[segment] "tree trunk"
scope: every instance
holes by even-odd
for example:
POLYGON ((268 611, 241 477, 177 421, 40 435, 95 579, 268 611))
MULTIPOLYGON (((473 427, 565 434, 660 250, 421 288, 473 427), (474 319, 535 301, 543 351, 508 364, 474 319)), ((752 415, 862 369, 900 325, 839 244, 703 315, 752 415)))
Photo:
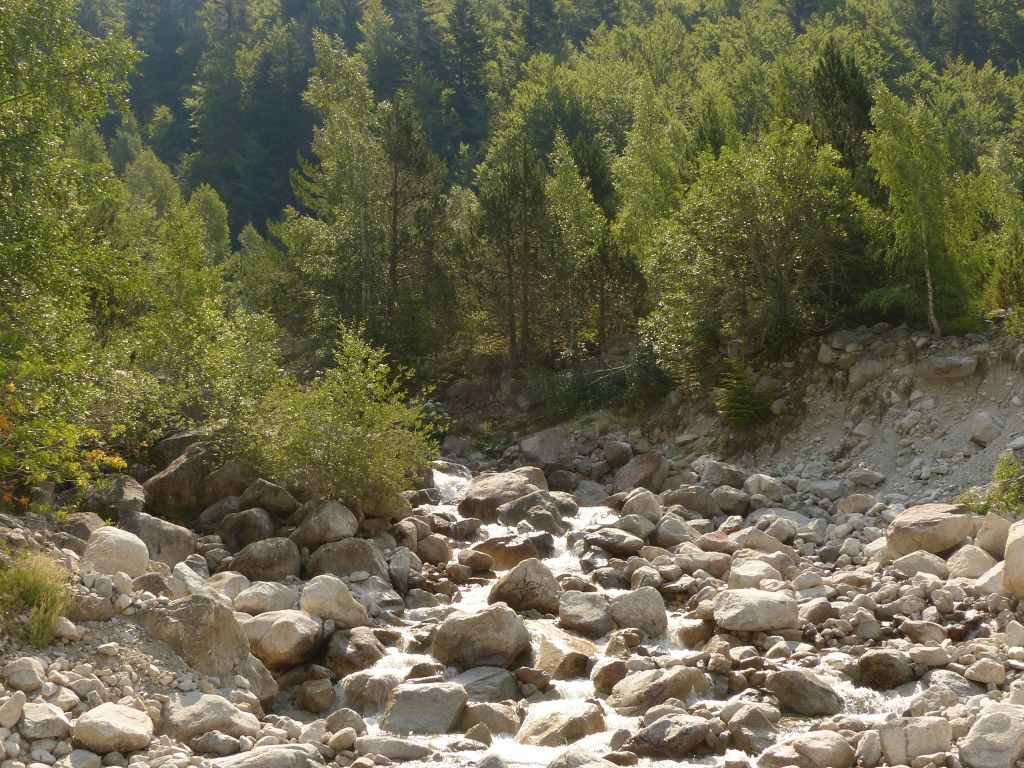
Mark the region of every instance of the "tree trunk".
POLYGON ((926 281, 927 303, 927 314, 929 323, 933 334, 936 338, 940 338, 942 334, 940 325, 935 312, 933 282, 930 264, 930 258, 927 245, 926 233, 923 221, 921 225, 922 246, 924 257, 924 265, 926 281))

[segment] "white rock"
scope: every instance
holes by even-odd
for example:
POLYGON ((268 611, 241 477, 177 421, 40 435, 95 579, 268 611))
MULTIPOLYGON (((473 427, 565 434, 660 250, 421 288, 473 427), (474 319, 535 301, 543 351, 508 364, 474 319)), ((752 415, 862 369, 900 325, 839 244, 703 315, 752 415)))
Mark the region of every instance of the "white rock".
POLYGON ((147 546, 138 536, 111 526, 104 526, 93 532, 89 538, 83 557, 83 561, 91 562, 96 572, 107 575, 123 571, 134 578, 145 574, 149 561, 149 554, 147 546))
POLYGON ((791 596, 784 593, 755 589, 725 589, 714 598, 713 612, 715 623, 725 630, 755 632, 797 627, 799 623, 797 601, 791 596))
POLYGON ((101 754, 112 752, 127 752, 142 749, 148 746, 153 737, 154 730, 152 722, 147 714, 133 708, 113 703, 104 703, 80 716, 74 725, 73 736, 75 741, 88 749, 101 754))
POLYGON ((369 624, 366 609, 353 597, 345 583, 339 577, 329 574, 323 574, 313 578, 303 588, 300 599, 300 609, 323 619, 333 619, 337 627, 346 629, 369 624))

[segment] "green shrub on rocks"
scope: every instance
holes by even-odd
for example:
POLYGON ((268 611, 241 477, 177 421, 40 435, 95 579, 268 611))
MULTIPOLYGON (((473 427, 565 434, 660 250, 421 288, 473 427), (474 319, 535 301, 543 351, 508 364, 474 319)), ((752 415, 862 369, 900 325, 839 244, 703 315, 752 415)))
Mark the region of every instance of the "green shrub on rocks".
POLYGON ((409 374, 401 369, 393 370, 385 361, 385 352, 367 344, 355 331, 344 330, 335 353, 336 366, 305 386, 290 376, 280 381, 267 395, 247 438, 254 462, 277 481, 299 487, 321 496, 373 504, 383 502, 409 487, 411 479, 426 466, 435 447, 422 397, 408 398, 402 386, 409 374))
POLYGON ((991 513, 1012 517, 1018 516, 1024 512, 1024 463, 1015 459, 1011 453, 1005 453, 997 460, 993 474, 993 482, 987 485, 971 488, 959 497, 956 501, 966 504, 976 513, 980 515, 991 513))
POLYGON ((0 559, 0 614, 3 618, 3 626, 17 634, 22 640, 38 648, 46 647, 53 639, 57 620, 67 609, 69 602, 68 575, 61 565, 48 555, 37 553, 17 556, 5 563, 0 559))

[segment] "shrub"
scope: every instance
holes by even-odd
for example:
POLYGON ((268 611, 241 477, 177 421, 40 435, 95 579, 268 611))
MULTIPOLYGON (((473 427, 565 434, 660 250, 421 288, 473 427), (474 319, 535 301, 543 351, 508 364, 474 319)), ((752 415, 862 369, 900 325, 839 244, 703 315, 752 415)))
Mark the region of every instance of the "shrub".
POLYGON ((958 501, 968 505, 976 514, 983 515, 993 513, 1005 516, 1017 516, 1024 512, 1024 463, 1017 460, 1009 453, 1005 453, 998 459, 993 472, 993 482, 985 486, 970 489, 959 497, 958 501))
POLYGON ((780 393, 776 387, 759 387, 756 375, 746 369, 743 364, 735 360, 726 360, 719 378, 719 386, 713 390, 714 399, 719 415, 732 426, 742 428, 749 427, 768 420, 771 416, 771 405, 780 393))
POLYGON ((29 555, 20 555, 4 567, 0 567, 0 609, 6 627, 16 627, 23 640, 38 648, 46 647, 53 639, 57 619, 65 613, 69 603, 68 574, 61 565, 50 556, 38 553, 29 555))
POLYGON ((254 422, 249 425, 248 443, 254 462, 277 481, 301 487, 319 495, 371 505, 385 502, 407 487, 411 479, 427 464, 434 446, 421 397, 407 398, 401 386, 410 376, 403 370, 393 371, 385 362, 385 353, 367 344, 357 333, 344 329, 335 352, 336 366, 305 386, 289 376, 278 383, 266 396, 254 422))

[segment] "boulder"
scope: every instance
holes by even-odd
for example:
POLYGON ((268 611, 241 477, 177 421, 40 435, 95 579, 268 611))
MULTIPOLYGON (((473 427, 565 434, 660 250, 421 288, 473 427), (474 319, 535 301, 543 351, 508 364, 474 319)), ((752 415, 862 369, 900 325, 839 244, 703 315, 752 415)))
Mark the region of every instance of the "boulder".
POLYGON ((861 656, 858 661, 861 683, 882 690, 890 690, 920 677, 923 670, 918 669, 907 653, 893 649, 870 649, 861 656))
POLYGON ((311 556, 306 568, 309 577, 325 574, 329 574, 340 577, 348 576, 357 571, 361 571, 380 578, 386 582, 391 583, 387 564, 377 547, 372 542, 358 538, 348 538, 322 545, 311 556))
POLYGON ((632 716, 643 715, 649 709, 670 699, 686 700, 692 693, 704 693, 710 687, 706 676, 696 668, 688 667, 674 667, 666 670, 659 669, 642 671, 627 675, 614 685, 607 699, 607 704, 623 716, 632 716))
POLYGON ((266 510, 277 519, 284 520, 294 513, 301 506, 287 490, 280 486, 263 479, 257 479, 240 496, 241 509, 256 507, 266 510))
MULTIPOLYGON (((251 544, 274 537, 277 527, 275 522, 268 511, 254 507, 244 510, 226 513, 216 526, 216 533, 230 551, 236 552, 251 544)), ((205 510, 202 514, 207 515, 205 510)))
POLYGON ((195 442, 187 446, 184 452, 171 461, 167 467, 143 483, 146 500, 146 505, 150 512, 162 518, 190 519, 205 507, 202 496, 202 480, 219 465, 215 446, 207 442, 195 442))
POLYGON ((612 631, 615 627, 607 597, 600 593, 594 592, 590 593, 574 591, 566 591, 559 597, 558 622, 560 627, 594 638, 602 637, 612 631))
POLYGON ((139 537, 146 545, 149 559, 165 563, 172 568, 196 552, 197 535, 189 529, 145 513, 122 514, 120 526, 139 537))
POLYGON ((664 635, 668 625, 664 600, 658 590, 649 585, 617 596, 610 601, 610 611, 613 620, 618 627, 640 629, 648 639, 664 635))
POLYGON ((519 687, 512 673, 506 669, 498 667, 481 666, 468 669, 453 680, 462 686, 471 701, 483 703, 493 703, 519 699, 521 695, 519 687))
POLYGON ((73 740, 87 749, 100 754, 115 752, 125 753, 146 748, 154 736, 153 722, 146 713, 130 707, 107 702, 82 714, 75 723, 73 730, 73 740))
POLYGON ((465 517, 475 517, 487 522, 495 522, 497 518, 497 510, 499 506, 539 490, 537 486, 530 483, 523 474, 514 472, 501 472, 503 473, 482 474, 472 480, 459 504, 459 512, 465 517))
POLYGON ((464 669, 480 666, 508 667, 530 644, 530 637, 524 621, 506 605, 499 603, 472 614, 456 612, 448 616, 438 627, 433 641, 432 654, 443 664, 464 669))
POLYGON ((218 758, 211 761, 214 768, 315 768, 325 765, 321 752, 312 744, 285 744, 281 745, 264 745, 258 746, 249 751, 233 756, 218 758))
POLYGON ((255 542, 244 547, 231 561, 231 570, 241 573, 252 581, 279 581, 291 576, 298 576, 301 569, 300 553, 294 542, 287 538, 278 537, 255 542))
POLYGON ((200 487, 200 502, 205 509, 223 499, 230 497, 240 497, 249 486, 258 479, 257 474, 250 466, 237 459, 228 459, 219 467, 213 470, 203 478, 200 487))
POLYGON ((983 447, 987 446, 998 438, 1003 428, 1003 424, 994 414, 985 411, 981 411, 974 414, 971 418, 969 426, 970 434, 970 439, 975 443, 983 447))
POLYGON ((570 744, 588 735, 601 732, 606 728, 602 710, 599 704, 587 701, 555 701, 535 704, 531 706, 515 737, 516 742, 530 745, 552 747, 570 744))
POLYGON ((337 501, 317 501, 310 505, 309 513, 290 537, 300 548, 305 547, 312 551, 325 544, 353 537, 358 529, 358 520, 349 508, 337 501))
POLYGON ((544 614, 556 614, 559 609, 560 585, 550 570, 539 559, 531 558, 519 563, 495 582, 488 595, 488 604, 501 602, 518 611, 523 611, 532 609, 544 614))
POLYGON ((929 717, 905 717, 885 721, 878 727, 883 755, 887 765, 908 765, 920 756, 947 752, 951 749, 952 729, 948 718, 931 716, 929 717))
POLYGON ((336 630, 330 639, 325 656, 324 664, 341 677, 346 677, 352 673, 367 669, 385 656, 386 651, 383 645, 368 627, 356 627, 350 630, 336 630))
POLYGON ((235 610, 255 616, 261 614, 274 611, 293 609, 299 597, 296 590, 278 582, 255 582, 238 593, 233 600, 235 610))
POLYGON ((20 692, 32 693, 40 689, 46 681, 46 669, 40 661, 33 657, 23 656, 8 662, 0 671, 0 677, 8 687, 20 692))
POLYGON ((641 757, 681 761, 693 755, 704 743, 710 727, 710 720, 686 714, 679 713, 666 715, 643 727, 624 744, 624 749, 641 757))
POLYGON ((967 768, 1013 768, 1024 755, 1024 706, 1005 703, 993 703, 984 709, 971 727, 959 748, 960 762, 967 768))
POLYGON ((261 614, 243 623, 242 628, 250 643, 253 654, 270 669, 285 669, 296 666, 308 660, 319 647, 323 639, 323 624, 318 620, 302 610, 279 610, 261 614))
POLYGON ((838 714, 843 708, 842 698, 829 684, 808 669, 787 669, 772 673, 768 681, 768 690, 778 698, 779 708, 783 711, 798 715, 816 717, 838 714))
POLYGON ((145 543, 137 535, 110 526, 97 529, 90 537, 82 559, 86 562, 91 562, 98 573, 105 574, 126 573, 133 578, 140 576, 146 572, 149 562, 149 551, 145 543))
POLYGON ((224 681, 229 681, 239 674, 247 680, 253 693, 262 701, 270 700, 277 694, 277 686, 264 665, 251 654, 248 640, 231 609, 211 598, 197 595, 173 601, 167 609, 151 609, 139 614, 141 623, 149 634, 168 645, 182 657, 186 663, 200 673, 215 676, 224 681))
POLYGON ((924 378, 935 379, 952 379, 965 378, 973 375, 977 367, 978 361, 974 355, 955 355, 953 356, 934 356, 926 358, 918 364, 918 371, 924 378))
POLYGON ((655 453, 645 453, 634 457, 615 473, 614 488, 615 493, 636 488, 646 488, 656 493, 659 492, 668 475, 670 468, 669 462, 663 455, 655 453))
POLYGON ((966 505, 936 504, 925 504, 912 507, 899 514, 892 522, 887 532, 887 548, 891 557, 896 558, 920 550, 937 554, 955 547, 974 532, 972 514, 966 505))
POLYGON ((300 609, 323 619, 332 619, 338 627, 348 629, 369 624, 366 610, 351 594, 346 584, 339 577, 328 574, 322 574, 310 580, 303 588, 300 599, 300 609))
POLYGON ((468 700, 466 692, 460 684, 449 683, 406 683, 398 686, 391 692, 381 723, 382 730, 398 734, 416 733, 423 734, 441 734, 450 732, 458 722, 468 700))
POLYGON ((1010 591, 1019 596, 1024 596, 1024 520, 1013 523, 1008 529, 1004 554, 1003 586, 1010 591))
POLYGON ((549 624, 537 621, 530 621, 528 628, 532 638, 533 658, 531 666, 542 671, 554 680, 585 677, 588 665, 598 654, 596 646, 590 641, 572 635, 549 624))
POLYGON ((979 578, 996 565, 997 560, 981 547, 970 545, 964 545, 946 561, 950 577, 973 579, 979 578))
POLYGON ((71 730, 71 724, 64 712, 54 704, 38 702, 29 702, 24 704, 18 730, 25 739, 32 741, 47 739, 61 740, 67 737, 71 730))
POLYGON ((974 544, 984 550, 996 560, 1002 560, 1005 553, 1007 540, 1011 524, 1009 520, 1004 516, 989 512, 985 516, 975 538, 974 544))
POLYGON ((560 425, 539 432, 521 441, 520 448, 526 461, 541 467, 556 466, 572 458, 574 451, 570 430, 565 426, 560 425))
POLYGON ((222 696, 195 691, 187 693, 171 694, 164 708, 160 731, 175 740, 187 742, 197 736, 215 730, 237 738, 243 736, 256 736, 260 729, 259 720, 251 713, 243 711, 222 696))
POLYGON ((757 763, 758 768, 853 768, 856 756, 853 749, 842 735, 833 731, 817 730, 801 734, 790 741, 771 747, 760 756, 757 763))
POLYGON ((365 755, 380 755, 392 761, 405 762, 403 761, 421 760, 430 754, 430 749, 426 746, 395 737, 376 735, 367 735, 356 738, 355 749, 357 753, 365 755))
POLYGON ((788 594, 757 589, 727 589, 718 593, 714 599, 713 610, 714 621, 721 628, 732 631, 757 632, 799 627, 798 607, 796 600, 788 594))
POLYGON ((125 474, 116 474, 103 477, 98 483, 85 492, 83 505, 86 511, 95 513, 102 518, 118 521, 124 516, 137 514, 143 511, 146 499, 144 488, 135 478, 125 474))
POLYGON ((552 535, 546 531, 524 534, 492 537, 473 545, 472 550, 482 552, 491 557, 493 569, 497 571, 508 570, 524 560, 531 558, 543 558, 551 556, 554 550, 554 541, 552 535))

